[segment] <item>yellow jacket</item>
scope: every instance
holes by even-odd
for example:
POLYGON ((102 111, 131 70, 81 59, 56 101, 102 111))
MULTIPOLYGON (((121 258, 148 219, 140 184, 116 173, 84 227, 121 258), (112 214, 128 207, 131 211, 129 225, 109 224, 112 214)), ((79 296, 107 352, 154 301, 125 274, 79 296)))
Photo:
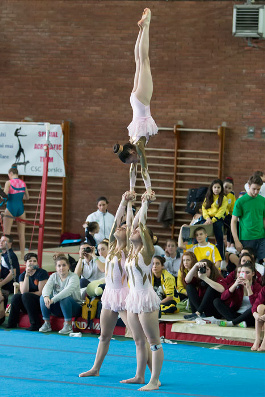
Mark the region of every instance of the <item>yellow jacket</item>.
POLYGON ((221 207, 219 207, 218 202, 219 195, 214 195, 213 198, 213 202, 210 208, 206 209, 205 206, 206 202, 206 198, 202 206, 202 211, 203 217, 206 221, 209 217, 211 218, 213 223, 217 221, 219 219, 221 219, 225 217, 226 211, 228 204, 228 200, 226 196, 223 197, 223 199, 221 207))
MULTIPOLYGON (((179 298, 175 296, 176 294, 176 286, 175 277, 166 270, 162 270, 161 279, 161 286, 165 297, 170 296, 172 296, 174 301, 179 302, 179 298)), ((152 273, 152 286, 154 286, 154 276, 152 273)))
MULTIPOLYGON (((177 282, 177 292, 180 293, 187 295, 187 292, 185 286, 183 284, 182 279, 182 275, 181 270, 178 271, 177 282)), ((188 269, 184 269, 185 276, 187 275, 188 271, 188 269)))
POLYGON ((235 201, 236 201, 235 194, 232 192, 231 192, 226 196, 228 201, 228 205, 226 211, 226 215, 230 214, 231 215, 232 215, 234 207, 235 201))

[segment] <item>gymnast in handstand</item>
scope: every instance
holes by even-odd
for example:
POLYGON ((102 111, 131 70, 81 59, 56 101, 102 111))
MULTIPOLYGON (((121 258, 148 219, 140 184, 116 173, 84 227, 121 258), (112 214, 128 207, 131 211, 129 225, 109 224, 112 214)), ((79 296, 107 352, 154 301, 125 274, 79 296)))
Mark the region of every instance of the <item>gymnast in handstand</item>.
POLYGON ((142 18, 138 23, 140 29, 135 46, 135 54, 136 70, 134 80, 134 86, 131 94, 130 101, 133 111, 133 119, 128 128, 130 138, 130 142, 123 145, 116 144, 113 149, 114 153, 118 154, 121 161, 131 165, 130 170, 130 190, 134 191, 136 181, 137 163, 140 159, 142 177, 148 194, 151 195, 151 181, 149 176, 145 150, 145 146, 151 136, 157 134, 158 128, 150 113, 150 103, 153 91, 153 84, 150 66, 149 53, 149 30, 151 18, 151 13, 150 9, 146 8, 143 13, 142 18))

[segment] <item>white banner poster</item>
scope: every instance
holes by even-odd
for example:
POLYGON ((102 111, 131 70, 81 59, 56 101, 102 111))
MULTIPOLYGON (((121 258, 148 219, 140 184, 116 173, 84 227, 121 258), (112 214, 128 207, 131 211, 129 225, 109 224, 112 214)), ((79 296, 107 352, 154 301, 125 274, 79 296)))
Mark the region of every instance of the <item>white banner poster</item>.
MULTIPOLYGON (((13 164, 17 163, 17 167, 20 175, 43 176, 44 155, 45 156, 44 146, 46 143, 46 127, 44 123, 39 124, 29 123, 10 123, 0 122, 0 174, 6 174, 13 164)), ((52 176, 61 177, 65 176, 65 172, 63 156, 63 135, 61 125, 50 125, 50 135, 49 157, 48 176, 52 176)))

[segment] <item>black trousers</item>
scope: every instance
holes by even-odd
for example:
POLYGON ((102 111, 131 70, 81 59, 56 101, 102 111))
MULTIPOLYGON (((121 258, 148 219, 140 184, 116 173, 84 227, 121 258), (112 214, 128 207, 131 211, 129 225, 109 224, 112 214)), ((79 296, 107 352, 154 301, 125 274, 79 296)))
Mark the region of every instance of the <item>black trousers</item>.
POLYGON ((255 326, 255 320, 252 314, 251 308, 247 309, 244 313, 239 313, 228 306, 219 298, 218 298, 213 301, 215 307, 218 311, 222 317, 229 321, 233 321, 231 322, 235 325, 237 325, 244 320, 247 324, 247 326, 255 326))
POLYGON ((202 313, 204 312, 207 317, 213 316, 219 318, 220 316, 218 312, 215 308, 213 304, 214 299, 218 297, 220 297, 220 293, 209 286, 208 286, 204 295, 202 299, 200 298, 196 287, 192 284, 187 284, 186 290, 187 290, 189 300, 191 307, 193 313, 197 312, 202 313))
POLYGON ((12 328, 12 327, 16 327, 19 321, 20 310, 21 311, 28 314, 31 325, 36 326, 42 325, 40 323, 41 308, 40 310, 40 296, 34 294, 29 292, 21 294, 19 293, 12 296, 11 302, 11 308, 8 320, 8 326, 12 328))

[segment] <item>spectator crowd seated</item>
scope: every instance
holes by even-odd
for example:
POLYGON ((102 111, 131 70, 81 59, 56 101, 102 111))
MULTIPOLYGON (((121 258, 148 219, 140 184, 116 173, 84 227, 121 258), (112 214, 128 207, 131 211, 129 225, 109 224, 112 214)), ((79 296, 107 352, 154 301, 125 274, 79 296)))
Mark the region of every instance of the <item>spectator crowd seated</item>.
MULTIPOLYGON (((187 320, 195 320, 201 317, 215 317, 219 326, 256 327, 256 339, 251 350, 265 351, 265 340, 262 341, 261 332, 265 322, 265 294, 264 290, 265 232, 264 228, 265 212, 265 199, 261 193, 265 177, 257 171, 248 181, 246 194, 236 200, 233 191, 233 178, 226 178, 223 183, 220 179, 214 180, 209 187, 202 208, 202 216, 198 217, 199 223, 194 232, 196 244, 188 244, 182 236, 184 224, 180 230, 177 246, 175 239, 167 239, 164 255, 153 255, 152 262, 152 285, 160 300, 160 312, 165 313, 173 313, 178 311, 177 302, 188 299, 193 313, 183 316, 187 320), (210 243, 205 228, 207 224, 212 224, 217 245, 210 243), (224 239, 223 230, 227 230, 227 248, 236 247, 224 257, 224 239), (220 272, 226 257, 226 274, 220 272), (184 254, 178 255, 182 249, 184 254)), ((1 257, 0 282, 0 325, 5 319, 5 310, 9 295, 13 293, 13 281, 19 281, 20 291, 12 296, 7 328, 17 328, 21 311, 28 314, 30 322, 29 331, 51 332, 50 315, 64 317, 64 326, 58 333, 69 334, 72 330, 72 317, 81 315, 82 296, 96 296, 95 289, 100 285, 103 291, 105 280, 105 260, 108 253, 108 241, 105 240, 115 219, 107 210, 108 200, 101 196, 98 200, 98 210, 87 218, 86 242, 82 243, 79 250, 79 259, 74 272, 70 271, 68 259, 60 254, 56 259, 56 272, 49 277, 46 271, 38 267, 38 259, 36 254, 30 253, 25 256, 26 269, 21 275, 17 257, 12 249, 12 236, 6 235, 0 239, 1 257), (41 313, 45 323, 41 326, 41 313), (99 252, 96 256, 95 246, 99 252)), ((146 226, 144 236, 148 241, 153 239, 146 226)), ((139 246, 144 243, 140 234, 139 246)), ((142 206, 149 207, 143 200, 142 206)), ((155 304, 151 312, 156 312, 155 304)), ((157 298, 151 296, 156 304, 157 298)), ((130 318, 135 318, 134 311, 130 318)))

